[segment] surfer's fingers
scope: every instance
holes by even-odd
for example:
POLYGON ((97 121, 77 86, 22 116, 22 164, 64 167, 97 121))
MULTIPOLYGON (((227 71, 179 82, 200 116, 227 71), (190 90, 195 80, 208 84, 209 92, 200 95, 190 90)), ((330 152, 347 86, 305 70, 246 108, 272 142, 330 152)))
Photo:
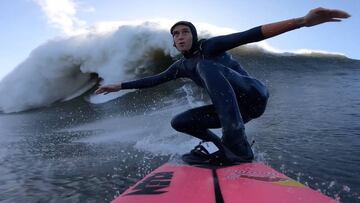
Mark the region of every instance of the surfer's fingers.
POLYGON ((314 9, 309 12, 312 13, 313 13, 321 15, 331 15, 332 17, 343 18, 347 18, 351 16, 350 14, 343 10, 337 9, 329 9, 320 7, 315 9, 314 9))
POLYGON ((100 94, 106 92, 107 91, 105 87, 101 87, 95 91, 96 94, 100 94))
POLYGON ((343 20, 337 19, 331 19, 327 22, 341 22, 343 20))
POLYGON ((336 10, 331 10, 331 17, 336 18, 348 18, 352 16, 348 13, 342 10, 338 10, 334 9, 336 10))
POLYGON ((348 13, 342 10, 335 9, 331 9, 321 8, 322 7, 315 9, 311 10, 309 14, 311 14, 317 16, 317 17, 325 19, 340 18, 344 19, 349 17, 352 16, 348 13))

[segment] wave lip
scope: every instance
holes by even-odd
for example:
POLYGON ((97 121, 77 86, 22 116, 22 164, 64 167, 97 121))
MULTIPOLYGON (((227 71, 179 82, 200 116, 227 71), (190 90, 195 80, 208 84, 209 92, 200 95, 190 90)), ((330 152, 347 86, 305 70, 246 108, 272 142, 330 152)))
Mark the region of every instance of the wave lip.
POLYGON ((124 25, 112 32, 102 33, 94 33, 66 38, 60 38, 52 40, 36 48, 25 61, 20 64, 11 72, 0 81, 0 94, 3 95, 0 99, 0 110, 6 113, 13 112, 17 112, 25 110, 49 105, 57 101, 66 100, 75 96, 80 95, 79 90, 87 91, 87 86, 92 83, 90 74, 95 73, 102 78, 104 84, 117 82, 133 78, 137 72, 144 72, 147 63, 146 56, 154 50, 161 50, 167 55, 175 55, 175 51, 171 43, 171 38, 165 30, 157 29, 157 25, 153 23, 145 23, 137 26, 124 25))
POLYGON ((52 53, 60 42, 51 42, 33 51, 29 58, 19 65, 0 82, 0 94, 2 95, 0 99, 0 110, 6 113, 12 112, 16 112, 38 107, 49 105, 54 102, 62 99, 74 92, 79 88, 85 85, 90 79, 90 74, 82 73, 79 68, 81 62, 63 52, 63 50, 58 50, 57 54, 52 53))

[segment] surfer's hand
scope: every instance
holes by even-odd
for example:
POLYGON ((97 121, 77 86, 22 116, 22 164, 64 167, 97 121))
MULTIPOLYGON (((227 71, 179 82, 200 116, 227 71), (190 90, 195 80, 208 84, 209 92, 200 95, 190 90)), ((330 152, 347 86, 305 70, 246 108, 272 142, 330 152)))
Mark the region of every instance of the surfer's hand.
POLYGON ((310 10, 308 14, 303 17, 304 21, 304 26, 308 27, 320 24, 327 22, 340 22, 342 18, 343 19, 350 17, 350 15, 346 12, 341 10, 337 10, 327 9, 319 7, 319 8, 314 9, 310 10))
POLYGON ((111 92, 115 92, 121 90, 122 88, 121 89, 121 84, 118 84, 114 85, 108 85, 100 86, 95 92, 95 94, 100 94, 104 93, 105 95, 111 92))

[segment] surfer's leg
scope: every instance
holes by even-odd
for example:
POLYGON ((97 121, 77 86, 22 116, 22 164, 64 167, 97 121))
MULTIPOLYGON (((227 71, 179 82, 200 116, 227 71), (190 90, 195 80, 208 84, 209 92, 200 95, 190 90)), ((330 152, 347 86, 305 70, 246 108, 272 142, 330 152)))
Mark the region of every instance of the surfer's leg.
MULTIPOLYGON (((220 121, 215 109, 214 105, 207 105, 205 106, 197 107, 186 111, 177 115, 172 119, 171 124, 174 129, 181 132, 188 134, 197 138, 201 140, 213 142, 220 150, 222 147, 221 139, 217 135, 208 129, 215 129, 221 127, 220 121)), ((243 117, 245 124, 252 119, 248 116, 245 111, 243 117)))
POLYGON ((221 141, 219 137, 208 129, 220 128, 221 126, 217 113, 216 113, 214 105, 207 105, 205 106, 197 107, 186 111, 174 117, 171 122, 172 127, 176 130, 193 136, 205 141, 211 141, 217 146, 221 145, 221 141))
MULTIPOLYGON (((240 157, 242 161, 250 161, 254 158, 253 153, 245 135, 244 121, 241 115, 235 91, 228 80, 224 75, 228 74, 228 70, 222 66, 209 61, 203 61, 198 63, 197 67, 197 71, 214 105, 220 121, 223 133, 222 139, 225 146, 230 149, 230 151, 240 157)), ((251 86, 245 82, 242 87, 244 96, 248 91, 251 91, 251 86)))
POLYGON ((264 112, 266 107, 269 96, 269 92, 264 84, 258 80, 250 77, 241 75, 231 70, 229 70, 224 74, 226 78, 230 83, 234 90, 237 97, 237 101, 238 101, 241 114, 243 117, 247 117, 249 120, 260 117, 264 112))

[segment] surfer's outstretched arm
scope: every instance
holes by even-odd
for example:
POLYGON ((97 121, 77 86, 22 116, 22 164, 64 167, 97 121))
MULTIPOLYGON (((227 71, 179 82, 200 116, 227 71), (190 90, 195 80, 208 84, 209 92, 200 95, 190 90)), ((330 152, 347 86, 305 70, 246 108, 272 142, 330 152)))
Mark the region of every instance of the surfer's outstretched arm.
POLYGON ((340 10, 336 10, 321 8, 322 7, 310 10, 308 14, 303 17, 291 19, 273 23, 268 24, 261 26, 262 32, 265 38, 269 38, 298 28, 305 27, 309 27, 328 22, 340 22, 342 18, 343 19, 350 17, 350 15, 344 11, 340 10))
POLYGON ((267 24, 261 26, 255 27, 246 31, 234 33, 232 34, 214 37, 204 41, 201 46, 202 52, 206 55, 214 56, 244 44, 260 41, 298 28, 304 27, 308 27, 320 24, 327 22, 338 22, 342 19, 350 17, 350 15, 344 11, 338 10, 333 10, 322 8, 318 8, 311 10, 308 14, 303 17, 291 19, 273 23, 267 24))
POLYGON ((97 94, 105 93, 106 94, 113 92, 119 91, 123 89, 139 89, 152 87, 160 84, 177 78, 178 76, 178 62, 176 62, 172 65, 169 68, 163 72, 156 75, 147 77, 140 79, 128 82, 118 83, 120 84, 105 85, 98 88, 95 92, 97 94))
POLYGON ((168 69, 163 72, 156 75, 151 76, 136 80, 128 82, 123 82, 121 85, 122 89, 139 89, 152 87, 166 82, 172 80, 176 79, 178 76, 179 68, 179 64, 180 63, 176 62, 175 63, 168 68, 168 69))

